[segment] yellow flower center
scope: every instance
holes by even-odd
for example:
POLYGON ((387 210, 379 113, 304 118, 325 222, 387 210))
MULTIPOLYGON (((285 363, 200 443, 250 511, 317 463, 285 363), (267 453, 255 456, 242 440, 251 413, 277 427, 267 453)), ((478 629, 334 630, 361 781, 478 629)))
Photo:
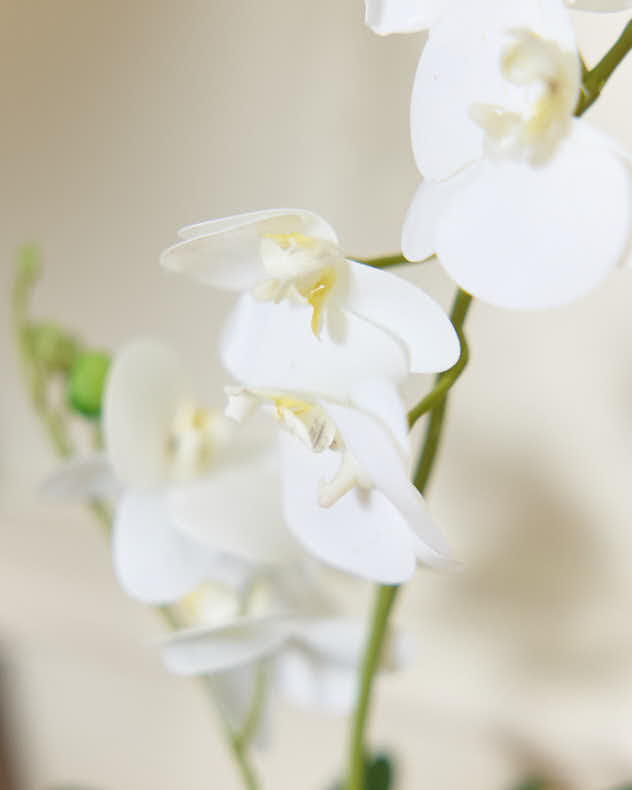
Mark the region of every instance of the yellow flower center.
POLYGON ((319 336, 326 308, 337 282, 338 268, 345 262, 337 246, 329 240, 312 237, 298 232, 289 233, 262 233, 261 238, 261 257, 268 278, 254 287, 253 294, 258 300, 279 303, 285 299, 301 304, 307 303, 312 309, 311 329, 315 336, 319 336))
POLYGON ((177 411, 168 434, 166 451, 170 461, 173 477, 177 482, 193 479, 207 470, 211 464, 218 449, 226 445, 229 440, 230 426, 224 416, 217 409, 206 409, 191 403, 183 403, 177 411))
POLYGON ((304 247, 302 248, 314 247, 316 243, 316 239, 297 232, 292 232, 290 233, 264 233, 263 238, 272 240, 284 251, 288 250, 292 247, 304 247))
POLYGON ((580 64, 576 53, 562 50, 556 42, 547 40, 528 30, 516 30, 512 32, 516 42, 503 53, 500 66, 503 76, 510 82, 523 88, 527 109, 522 113, 489 104, 475 103, 470 107, 470 117, 485 131, 487 151, 493 156, 513 156, 526 159, 533 165, 545 164, 555 152, 560 141, 570 130, 573 112, 581 85, 580 64))

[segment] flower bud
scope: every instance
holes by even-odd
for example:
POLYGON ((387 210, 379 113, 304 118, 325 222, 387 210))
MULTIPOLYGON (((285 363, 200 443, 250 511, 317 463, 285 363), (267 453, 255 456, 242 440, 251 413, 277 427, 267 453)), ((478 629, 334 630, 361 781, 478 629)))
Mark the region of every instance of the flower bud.
POLYGON ((68 380, 68 400, 71 408, 89 418, 98 418, 101 413, 102 399, 105 381, 110 362, 110 357, 107 353, 95 351, 88 351, 77 354, 71 369, 68 380))

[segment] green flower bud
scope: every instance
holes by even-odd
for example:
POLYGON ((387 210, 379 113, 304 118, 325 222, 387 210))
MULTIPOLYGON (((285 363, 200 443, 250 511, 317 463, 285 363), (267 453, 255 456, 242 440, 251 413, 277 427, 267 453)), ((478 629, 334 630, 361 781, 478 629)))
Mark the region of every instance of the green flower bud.
POLYGON ((101 413, 102 400, 105 381, 110 361, 110 357, 107 353, 94 351, 80 352, 74 360, 68 379, 68 400, 71 408, 89 418, 98 418, 101 413))
POLYGON ((29 328, 29 341, 31 352, 34 358, 51 372, 67 372, 71 367, 79 349, 78 340, 54 323, 42 323, 29 328))

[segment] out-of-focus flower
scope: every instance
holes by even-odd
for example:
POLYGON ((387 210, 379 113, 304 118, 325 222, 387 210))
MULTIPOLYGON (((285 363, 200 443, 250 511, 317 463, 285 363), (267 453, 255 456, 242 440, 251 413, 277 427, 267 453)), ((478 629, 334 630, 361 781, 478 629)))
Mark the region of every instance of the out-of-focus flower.
MULTIPOLYGON (((330 601, 325 599, 308 572, 298 568, 260 578, 250 587, 247 598, 242 600, 244 614, 218 619, 213 597, 210 606, 204 588, 184 603, 189 609, 189 622, 193 627, 167 638, 162 647, 163 660, 170 671, 183 675, 207 674, 221 681, 230 696, 223 681, 237 671, 245 683, 238 698, 226 700, 234 718, 244 720, 254 704, 262 704, 262 694, 257 701, 257 685, 268 683, 270 690, 301 706, 314 707, 341 713, 352 708, 357 684, 357 670, 361 660, 366 637, 366 626, 360 622, 338 614, 330 601)), ((406 646, 400 635, 393 634, 382 661, 382 669, 395 669, 405 661, 406 646)))
POLYGON ((282 564, 296 557, 296 546, 283 526, 278 491, 278 460, 268 436, 254 431, 235 433, 234 426, 216 410, 205 409, 192 399, 188 381, 177 356, 166 346, 151 340, 139 340, 129 344, 115 357, 107 380, 104 407, 104 435, 107 458, 71 464, 47 483, 48 492, 93 497, 112 489, 115 480, 122 489, 116 507, 112 538, 114 566, 120 582, 128 594, 144 602, 157 604, 175 601, 209 580, 239 579, 249 574, 244 562, 282 564))
MULTIPOLYGON (((365 357, 367 336, 374 336, 376 328, 398 339, 407 352, 409 369, 415 372, 431 372, 448 368, 457 360, 459 352, 457 337, 442 309, 421 290, 397 276, 361 263, 346 259, 340 249, 336 233, 326 221, 311 212, 297 209, 271 209, 215 220, 184 228, 178 233, 182 240, 162 253, 161 262, 168 269, 186 273, 204 283, 222 289, 246 292, 262 306, 293 307, 312 331, 315 349, 317 337, 346 348, 349 360, 358 352, 365 357)), ((291 344, 277 350, 293 361, 291 344)), ((373 373, 382 360, 377 354, 373 361, 373 373)))
POLYGON ((459 286, 487 302, 510 308, 542 308, 566 303, 584 294, 624 258, 630 240, 632 213, 630 168, 613 140, 572 116, 581 91, 581 69, 568 13, 561 0, 481 0, 459 6, 459 14, 446 14, 433 27, 419 63, 412 100, 411 125, 414 153, 424 179, 413 201, 404 226, 402 246, 407 259, 419 260, 434 252, 459 286))
POLYGON ((228 399, 227 415, 241 422, 260 406, 273 413, 283 430, 280 434, 282 457, 281 470, 283 507, 286 523, 305 548, 326 563, 365 578, 387 584, 402 583, 413 574, 418 559, 433 566, 449 565, 447 545, 432 521, 423 498, 409 479, 410 450, 405 411, 401 400, 387 381, 367 379, 359 383, 345 402, 302 390, 273 389, 248 386, 227 388, 228 399))
MULTIPOLYGON (((458 14, 464 6, 470 5, 474 10, 485 5, 481 0, 365 0, 365 22, 376 33, 380 35, 415 32, 428 29, 443 16, 452 13, 458 14)), ((565 0, 570 9, 604 12, 620 11, 632 7, 632 0, 565 0)))

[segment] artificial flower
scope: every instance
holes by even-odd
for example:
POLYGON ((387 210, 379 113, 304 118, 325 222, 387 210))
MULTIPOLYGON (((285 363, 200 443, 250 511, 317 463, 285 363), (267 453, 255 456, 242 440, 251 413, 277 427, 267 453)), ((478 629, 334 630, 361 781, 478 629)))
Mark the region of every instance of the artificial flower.
MULTIPOLYGON (((449 13, 459 13, 468 3, 476 11, 479 0, 365 0, 365 22, 374 32, 380 35, 415 32, 428 29, 443 16, 449 13)), ((632 7, 632 0, 565 0, 570 9, 603 12, 620 11, 632 7)))
MULTIPOLYGON (((161 262, 168 269, 185 273, 204 283, 221 289, 246 292, 261 306, 293 307, 314 336, 311 348, 316 350, 319 339, 344 347, 350 360, 358 353, 366 358, 366 348, 379 330, 397 339, 407 352, 409 371, 426 373, 445 369, 453 365, 459 354, 458 340, 443 310, 421 290, 397 276, 344 257, 334 230, 327 222, 312 212, 296 209, 271 209, 215 220, 184 228, 179 233, 182 240, 162 253, 161 262)), ((295 360, 290 347, 279 350, 292 365, 295 360)), ((377 355, 372 362, 373 373, 382 359, 377 355)))
POLYGON ((563 304, 583 295, 624 258, 630 239, 632 212, 630 168, 615 142, 573 115, 581 90, 581 67, 568 14, 561 0, 481 0, 461 6, 458 14, 445 15, 434 25, 420 60, 412 97, 411 126, 414 152, 423 179, 405 220, 402 245, 406 258, 419 260, 432 252, 461 287, 487 302, 510 308, 541 308, 563 304))
POLYGON ((278 460, 268 436, 255 429, 235 435, 234 428, 217 410, 204 408, 192 398, 190 385, 177 356, 165 345, 152 340, 138 340, 127 345, 115 358, 105 386, 103 426, 106 456, 72 464, 49 481, 47 489, 55 493, 93 498, 112 488, 115 480, 121 491, 116 504, 112 538, 114 567, 121 585, 130 596, 147 603, 169 603, 192 591, 205 581, 248 576, 247 563, 283 564, 294 559, 297 549, 283 525, 278 493, 278 460))
MULTIPOLYGON (((269 684, 271 691, 301 706, 318 708, 340 713, 349 711, 353 705, 357 683, 357 675, 367 636, 366 625, 352 618, 341 616, 332 602, 323 592, 307 569, 297 566, 287 571, 260 578, 252 587, 242 615, 218 619, 213 601, 209 609, 204 589, 187 601, 189 628, 167 638, 162 645, 163 660, 168 670, 181 675, 206 675, 221 679, 239 671, 246 684, 237 698, 229 701, 233 714, 244 720, 255 704, 265 708, 262 694, 257 698, 257 685, 269 684)), ((382 661, 382 669, 395 669, 404 662, 407 646, 401 635, 393 633, 382 661)))
POLYGON ((320 392, 254 386, 250 383, 227 388, 228 402, 226 414, 237 421, 243 421, 261 407, 273 414, 280 426, 282 499, 286 523, 299 542, 318 559, 337 568, 380 583, 395 584, 406 581, 414 573, 418 559, 434 567, 450 566, 447 544, 433 523, 423 498, 409 479, 410 447, 404 406, 396 391, 383 379, 364 379, 350 390, 345 400, 325 396, 320 392))

